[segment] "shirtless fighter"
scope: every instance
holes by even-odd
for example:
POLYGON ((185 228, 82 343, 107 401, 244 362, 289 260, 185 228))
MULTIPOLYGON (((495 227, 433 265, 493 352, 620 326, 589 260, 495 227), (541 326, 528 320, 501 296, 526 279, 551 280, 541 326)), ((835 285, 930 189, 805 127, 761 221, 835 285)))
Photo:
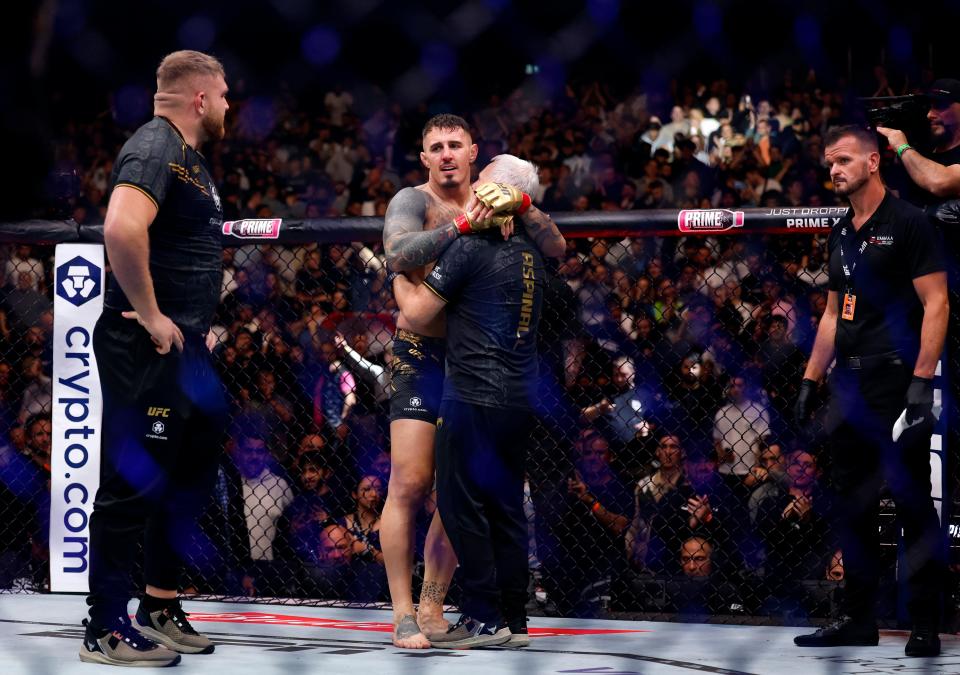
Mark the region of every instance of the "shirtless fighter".
MULTIPOLYGON (((381 525, 381 539, 394 615, 393 645, 404 648, 430 648, 429 635, 446 632, 448 625, 443 616, 443 601, 458 562, 436 512, 425 542, 425 572, 418 613, 415 617, 412 598, 412 576, 415 518, 430 494, 434 479, 434 441, 444 373, 445 318, 443 314, 423 326, 412 323, 400 312, 394 337, 390 395, 391 474, 381 525)), ((512 232, 514 214, 518 215, 527 232, 545 256, 560 257, 565 253, 566 242, 549 216, 530 204, 529 192, 538 184, 534 165, 505 154, 495 159, 480 173, 476 195, 470 183, 471 169, 478 152, 464 118, 445 114, 432 117, 424 126, 421 161, 430 174, 425 184, 399 191, 391 201, 385 217, 384 246, 389 269, 404 273, 417 284, 429 270, 425 270, 457 237, 494 226, 512 232), (505 210, 504 200, 517 206, 505 210)))

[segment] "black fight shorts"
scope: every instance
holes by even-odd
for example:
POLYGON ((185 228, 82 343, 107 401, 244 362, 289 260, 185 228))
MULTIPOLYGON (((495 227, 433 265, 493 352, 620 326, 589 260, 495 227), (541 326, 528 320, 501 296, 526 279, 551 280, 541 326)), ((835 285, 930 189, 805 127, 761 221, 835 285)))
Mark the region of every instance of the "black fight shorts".
POLYGON ((103 312, 94 331, 93 342, 99 368, 104 404, 103 422, 105 455, 110 455, 114 445, 119 453, 130 444, 145 448, 151 456, 161 457, 194 456, 199 461, 208 454, 218 458, 228 413, 225 392, 201 334, 184 332, 184 348, 182 352, 173 347, 167 355, 158 354, 148 332, 135 321, 121 317, 120 313, 108 309, 103 312))
POLYGON ((413 419, 435 424, 438 417, 444 377, 445 343, 443 338, 426 337, 398 328, 393 338, 393 360, 391 364, 390 403, 390 420, 413 419))

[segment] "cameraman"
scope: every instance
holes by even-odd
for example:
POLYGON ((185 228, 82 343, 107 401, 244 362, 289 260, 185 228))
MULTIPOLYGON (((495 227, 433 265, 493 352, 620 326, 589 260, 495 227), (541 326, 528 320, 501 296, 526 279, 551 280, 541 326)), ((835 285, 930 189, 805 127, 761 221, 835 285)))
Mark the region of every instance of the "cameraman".
POLYGON ((875 130, 884 136, 896 152, 913 183, 906 199, 917 206, 925 207, 960 197, 960 81, 953 79, 937 79, 925 93, 931 104, 926 117, 930 124, 931 158, 926 157, 909 143, 905 134, 900 130, 879 126, 875 130))

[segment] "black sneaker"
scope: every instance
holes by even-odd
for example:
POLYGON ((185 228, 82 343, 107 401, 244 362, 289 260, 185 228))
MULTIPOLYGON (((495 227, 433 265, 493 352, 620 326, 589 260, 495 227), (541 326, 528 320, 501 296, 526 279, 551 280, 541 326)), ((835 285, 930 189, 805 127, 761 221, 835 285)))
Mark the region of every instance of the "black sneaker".
POLYGON ((193 628, 187 618, 188 614, 182 610, 179 600, 162 609, 148 613, 141 602, 136 615, 136 628, 144 635, 176 652, 191 654, 209 654, 214 652, 215 646, 206 636, 199 633, 193 628))
POLYGON ((430 640, 432 647, 440 649, 467 649, 475 647, 492 646, 504 644, 511 639, 511 631, 506 625, 486 624, 475 620, 464 614, 460 618, 445 634, 432 636, 430 640))
POLYGON ((506 620, 506 624, 511 634, 510 639, 502 646, 512 648, 520 648, 530 646, 530 638, 528 632, 527 621, 525 617, 520 617, 506 620))
POLYGON ((112 630, 99 628, 86 619, 82 622, 86 627, 84 639, 79 652, 80 661, 120 666, 160 667, 177 665, 182 657, 175 652, 157 644, 139 633, 124 616, 112 630))
POLYGON ((876 624, 857 622, 847 616, 810 634, 795 636, 794 641, 795 645, 802 647, 864 646, 876 646, 879 641, 879 633, 876 624))
POLYGON ((936 630, 928 629, 916 628, 912 631, 905 648, 905 655, 909 657, 929 657, 938 656, 941 651, 941 646, 939 636, 936 630))

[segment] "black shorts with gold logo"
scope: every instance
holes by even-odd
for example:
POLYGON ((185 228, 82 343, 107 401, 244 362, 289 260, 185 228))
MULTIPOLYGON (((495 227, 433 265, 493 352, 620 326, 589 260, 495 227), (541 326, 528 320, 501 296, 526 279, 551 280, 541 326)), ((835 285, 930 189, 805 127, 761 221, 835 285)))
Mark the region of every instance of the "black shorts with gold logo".
POLYGON ((443 338, 426 337, 398 328, 393 338, 393 359, 391 365, 390 404, 390 420, 403 419, 415 419, 435 424, 438 416, 444 377, 445 343, 443 338))

